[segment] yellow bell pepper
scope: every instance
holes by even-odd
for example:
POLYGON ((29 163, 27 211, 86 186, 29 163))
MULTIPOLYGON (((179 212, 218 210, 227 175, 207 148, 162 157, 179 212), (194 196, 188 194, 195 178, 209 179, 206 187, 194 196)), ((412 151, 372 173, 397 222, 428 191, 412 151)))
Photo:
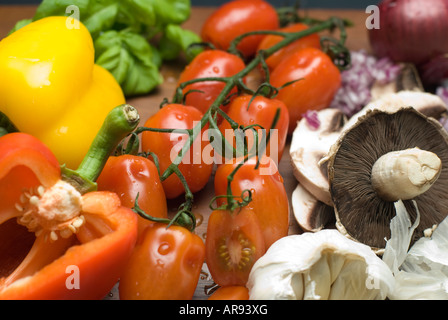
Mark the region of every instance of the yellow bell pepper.
POLYGON ((94 48, 91 35, 82 23, 69 24, 66 17, 49 17, 34 22, 9 35, 0 41, 0 109, 21 132, 29 133, 44 142, 56 156, 60 164, 75 169, 79 166, 94 138, 110 110, 119 105, 125 103, 125 97, 119 85, 111 74, 94 62, 94 48))

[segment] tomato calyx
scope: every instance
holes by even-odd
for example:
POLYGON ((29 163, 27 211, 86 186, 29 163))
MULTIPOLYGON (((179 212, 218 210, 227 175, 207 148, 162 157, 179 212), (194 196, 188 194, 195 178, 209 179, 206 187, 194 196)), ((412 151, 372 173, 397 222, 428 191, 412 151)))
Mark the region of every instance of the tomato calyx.
POLYGON ((322 49, 331 59, 341 72, 342 71, 348 69, 351 64, 351 55, 349 49, 344 45, 347 37, 345 27, 353 25, 350 21, 333 18, 334 26, 333 28, 338 28, 340 32, 340 39, 338 40, 332 37, 324 36, 321 37, 321 43, 322 49))
POLYGON ((231 184, 237 171, 244 165, 246 159, 242 159, 244 160, 236 166, 233 170, 227 177, 227 191, 225 195, 220 195, 214 196, 211 200, 209 204, 209 208, 213 211, 220 210, 227 211, 232 213, 237 212, 238 209, 241 209, 249 204, 252 200, 252 191, 248 189, 243 190, 240 196, 233 195, 232 191, 231 184), (215 207, 214 208, 213 203, 223 198, 227 200, 222 202, 221 201, 222 205, 215 207), (241 198, 241 201, 236 200, 241 198))
POLYGON ((252 192, 248 189, 244 189, 240 196, 236 196, 231 193, 231 190, 228 190, 227 194, 213 197, 209 204, 209 208, 214 211, 217 210, 226 210, 230 212, 235 212, 240 209, 248 205, 252 200, 252 192), (222 205, 214 207, 213 203, 222 198, 225 198, 226 200, 222 205), (241 201, 236 200, 241 198, 241 201))
POLYGON ((185 203, 180 206, 178 211, 175 216, 171 219, 165 218, 160 218, 152 216, 143 210, 139 207, 138 202, 139 194, 137 194, 132 210, 136 213, 143 218, 153 222, 162 223, 167 224, 167 229, 172 225, 183 227, 191 232, 195 231, 196 225, 196 219, 194 215, 185 203))

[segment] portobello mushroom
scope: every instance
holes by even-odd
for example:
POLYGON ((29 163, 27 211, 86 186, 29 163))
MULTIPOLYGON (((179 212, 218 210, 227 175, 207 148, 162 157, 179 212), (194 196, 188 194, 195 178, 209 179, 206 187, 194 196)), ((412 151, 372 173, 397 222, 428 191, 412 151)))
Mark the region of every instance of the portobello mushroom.
POLYGON ((420 223, 415 232, 413 242, 422 236, 425 229, 441 222, 448 213, 448 199, 447 195, 448 179, 448 135, 438 121, 419 112, 415 108, 409 107, 393 112, 370 110, 363 116, 359 117, 357 122, 344 132, 332 147, 328 156, 328 172, 331 197, 334 205, 337 229, 348 237, 368 245, 378 252, 383 250, 390 235, 390 221, 395 215, 394 201, 402 200, 413 220, 416 216, 415 201, 420 213, 420 223))

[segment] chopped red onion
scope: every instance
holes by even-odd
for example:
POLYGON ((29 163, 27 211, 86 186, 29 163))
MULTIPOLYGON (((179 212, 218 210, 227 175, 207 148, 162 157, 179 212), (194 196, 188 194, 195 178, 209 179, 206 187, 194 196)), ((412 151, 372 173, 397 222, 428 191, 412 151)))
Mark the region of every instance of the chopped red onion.
POLYGON ((301 115, 306 119, 308 125, 314 130, 318 129, 320 125, 320 121, 318 117, 318 113, 316 111, 312 110, 308 110, 305 114, 301 115))
POLYGON ((448 88, 443 86, 441 86, 436 88, 436 95, 438 95, 444 102, 444 103, 448 105, 448 88))
POLYGON ((366 50, 362 50, 355 52, 351 52, 351 67, 341 73, 341 87, 336 94, 330 107, 339 109, 345 114, 350 117, 363 108, 366 104, 370 102, 371 96, 370 90, 373 84, 377 81, 383 83, 387 83, 394 80, 397 76, 400 70, 400 66, 394 63, 388 58, 377 59, 373 56, 367 54, 366 50))

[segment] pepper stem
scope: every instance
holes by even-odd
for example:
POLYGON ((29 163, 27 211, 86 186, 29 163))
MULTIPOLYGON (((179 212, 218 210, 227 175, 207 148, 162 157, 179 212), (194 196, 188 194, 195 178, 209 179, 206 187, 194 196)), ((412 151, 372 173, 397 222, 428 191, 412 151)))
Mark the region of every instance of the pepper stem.
POLYGON ((13 132, 17 132, 18 130, 17 128, 11 121, 4 113, 0 112, 0 136, 13 132))
POLYGON ((96 181, 109 157, 114 151, 121 141, 137 127, 140 119, 138 112, 135 108, 127 104, 123 104, 112 109, 106 117, 103 124, 92 143, 86 155, 78 168, 74 170, 62 166, 62 179, 70 183, 83 194, 91 191, 96 190, 96 181))

